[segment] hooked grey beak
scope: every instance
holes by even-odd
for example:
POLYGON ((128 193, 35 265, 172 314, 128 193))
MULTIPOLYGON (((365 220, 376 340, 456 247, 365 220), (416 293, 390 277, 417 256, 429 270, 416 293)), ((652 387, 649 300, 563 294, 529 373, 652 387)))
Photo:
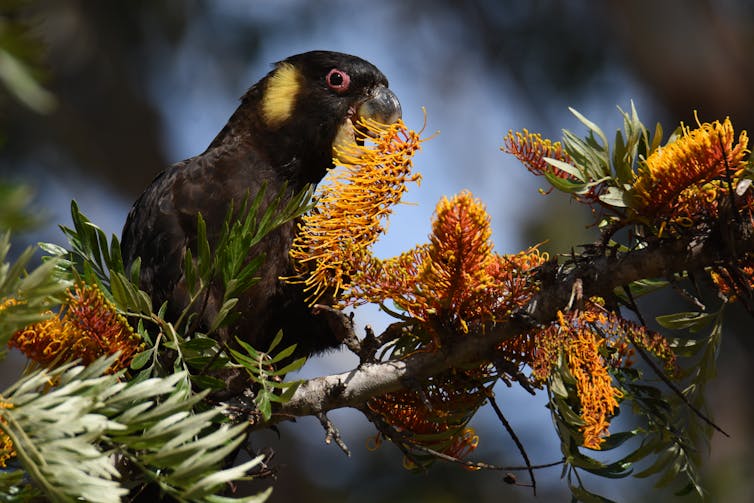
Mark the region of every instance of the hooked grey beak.
POLYGON ((359 119, 369 119, 379 124, 388 125, 395 123, 402 115, 401 105, 396 95, 390 89, 380 84, 372 91, 367 99, 356 106, 352 117, 347 118, 339 128, 333 143, 333 157, 337 156, 337 149, 346 149, 353 145, 363 145, 366 136, 377 137, 378 133, 372 130, 360 126, 359 119))
POLYGON ((380 85, 373 90, 370 97, 360 105, 356 111, 357 118, 367 118, 382 124, 392 124, 402 117, 402 112, 400 103, 396 95, 387 87, 380 85))

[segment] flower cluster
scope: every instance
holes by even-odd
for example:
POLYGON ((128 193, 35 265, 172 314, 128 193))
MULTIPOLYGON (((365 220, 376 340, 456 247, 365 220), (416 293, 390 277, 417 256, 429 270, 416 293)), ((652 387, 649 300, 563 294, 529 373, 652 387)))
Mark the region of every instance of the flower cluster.
POLYGON ((308 301, 313 304, 327 291, 336 297, 340 291, 349 288, 356 264, 360 263, 364 255, 384 231, 383 222, 406 191, 408 183, 419 183, 421 175, 411 172, 413 154, 422 146, 421 132, 410 131, 401 120, 387 127, 372 121, 359 122, 359 130, 363 140, 370 140, 368 133, 376 136, 374 146, 368 142, 336 151, 335 163, 343 168, 330 171, 318 191, 316 209, 302 218, 299 232, 293 244, 290 255, 295 265, 297 276, 287 279, 292 282, 302 282, 309 294, 308 301))
POLYGON ((525 305, 536 291, 536 286, 527 273, 547 260, 536 248, 514 255, 499 255, 493 252, 489 217, 482 203, 468 192, 463 192, 451 199, 443 199, 437 207, 429 242, 397 257, 385 260, 372 258, 355 277, 354 286, 347 301, 352 304, 367 302, 381 303, 390 300, 417 320, 426 322, 435 318, 458 333, 468 333, 470 324, 481 324, 505 319, 515 308, 525 305))
POLYGON ((725 193, 730 189, 725 181, 735 184, 744 167, 747 154, 748 137, 745 131, 740 132, 737 140, 730 120, 726 118, 723 122, 703 123, 693 130, 686 126, 681 127, 682 134, 679 138, 656 150, 639 166, 632 190, 633 194, 632 209, 641 217, 652 219, 661 219, 687 227, 702 216, 713 218, 717 216, 717 202, 721 193, 725 193))
MULTIPOLYGON (((469 420, 486 399, 485 389, 472 384, 474 379, 462 373, 453 372, 447 375, 435 378, 419 392, 413 391, 404 391, 387 394, 370 400, 367 405, 372 411, 378 413, 389 424, 400 432, 410 434, 411 442, 462 460, 475 449, 479 440, 473 429, 467 426, 469 420)), ((406 460, 407 467, 412 467, 410 460, 406 460)))
POLYGON ((68 292, 68 299, 57 316, 50 313, 50 317, 16 332, 9 341, 9 345, 19 349, 31 360, 45 366, 53 366, 68 361, 77 359, 86 365, 105 355, 110 355, 120 352, 119 357, 111 369, 112 372, 128 367, 134 355, 142 349, 141 337, 135 334, 125 319, 104 296, 97 286, 80 283, 68 292))
MULTIPOLYGON (((391 301, 417 322, 414 328, 405 333, 393 356, 417 350, 435 350, 443 344, 443 337, 475 333, 494 322, 503 321, 516 309, 528 303, 537 290, 530 271, 547 260, 536 248, 512 255, 499 255, 492 250, 490 219, 483 204, 468 192, 441 200, 436 209, 429 241, 393 258, 380 259, 371 254, 371 246, 384 230, 383 220, 405 191, 407 183, 419 181, 418 175, 410 173, 411 158, 421 144, 420 136, 399 123, 381 131, 375 126, 373 131, 380 134, 372 146, 354 147, 353 151, 339 154, 339 162, 345 169, 342 173, 331 172, 313 211, 303 219, 291 253, 298 275, 288 280, 304 283, 313 303, 326 292, 342 307, 391 301)), ((477 369, 453 370, 448 376, 433 378, 420 389, 388 394, 371 400, 368 406, 396 430, 410 433, 413 442, 460 458, 475 448, 478 439, 465 424, 486 399, 484 384, 495 380, 488 363, 482 362, 477 369)), ((517 341, 509 341, 500 348, 501 354, 523 364, 532 348, 517 341)))
POLYGON ((580 404, 581 429, 584 447, 598 450, 608 432, 611 417, 616 413, 622 393, 613 383, 611 371, 632 366, 633 346, 637 346, 650 352, 664 363, 666 371, 672 374, 676 371, 675 356, 666 340, 658 334, 652 333, 645 328, 622 318, 616 313, 604 310, 597 300, 588 301, 585 309, 566 314, 558 312, 558 321, 534 336, 536 348, 530 363, 535 378, 540 382, 546 382, 562 361, 567 367, 568 371, 575 381, 575 385, 580 404))

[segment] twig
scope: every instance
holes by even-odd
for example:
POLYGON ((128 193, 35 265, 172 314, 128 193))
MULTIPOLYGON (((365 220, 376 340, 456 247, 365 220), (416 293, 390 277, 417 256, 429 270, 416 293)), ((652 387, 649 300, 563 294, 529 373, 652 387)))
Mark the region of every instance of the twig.
POLYGON ((352 456, 349 449, 341 437, 339 432, 327 415, 323 413, 316 414, 316 415, 326 432, 325 443, 329 445, 334 441, 337 446, 349 457, 352 456))
POLYGON ((629 335, 635 348, 642 359, 653 371, 658 378, 666 385, 670 388, 673 393, 679 397, 682 401, 693 413, 707 424, 722 434, 726 437, 731 436, 721 428, 690 402, 681 389, 670 380, 662 369, 660 369, 641 346, 637 344, 631 335, 629 335))
POLYGON ((525 463, 530 478, 533 495, 536 496, 536 481, 531 463, 527 453, 523 445, 508 421, 507 420, 495 400, 494 395, 491 391, 488 399, 492 407, 498 418, 516 445, 525 463))

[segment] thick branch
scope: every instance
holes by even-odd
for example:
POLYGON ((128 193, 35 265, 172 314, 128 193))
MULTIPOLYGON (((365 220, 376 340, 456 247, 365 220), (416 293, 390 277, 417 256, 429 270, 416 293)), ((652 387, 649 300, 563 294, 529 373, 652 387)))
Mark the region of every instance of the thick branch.
POLYGON ((377 363, 366 363, 353 370, 341 374, 315 378, 302 383, 290 401, 282 405, 267 425, 287 419, 293 416, 316 415, 333 409, 347 407, 362 408, 370 398, 409 387, 408 383, 419 382, 450 368, 489 359, 501 342, 525 333, 537 325, 547 323, 554 319, 559 309, 564 309, 571 299, 574 283, 580 282, 584 296, 610 296, 615 289, 640 279, 669 277, 678 272, 699 270, 705 267, 730 261, 744 252, 754 250, 754 240, 751 223, 740 224, 728 222, 723 233, 719 228, 708 233, 704 238, 668 240, 653 239, 645 248, 621 254, 601 255, 582 259, 567 271, 552 268, 541 281, 542 285, 540 292, 522 314, 513 317, 507 322, 490 327, 481 334, 469 337, 455 338, 439 352, 418 352, 403 359, 377 363))

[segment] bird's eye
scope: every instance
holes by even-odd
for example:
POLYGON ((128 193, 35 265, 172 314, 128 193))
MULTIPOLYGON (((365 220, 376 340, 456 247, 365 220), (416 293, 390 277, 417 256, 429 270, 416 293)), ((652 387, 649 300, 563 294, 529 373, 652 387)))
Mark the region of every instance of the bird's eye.
POLYGON ((326 75, 326 82, 329 87, 338 93, 342 93, 348 90, 350 83, 350 78, 348 74, 344 72, 337 69, 333 69, 326 75))

